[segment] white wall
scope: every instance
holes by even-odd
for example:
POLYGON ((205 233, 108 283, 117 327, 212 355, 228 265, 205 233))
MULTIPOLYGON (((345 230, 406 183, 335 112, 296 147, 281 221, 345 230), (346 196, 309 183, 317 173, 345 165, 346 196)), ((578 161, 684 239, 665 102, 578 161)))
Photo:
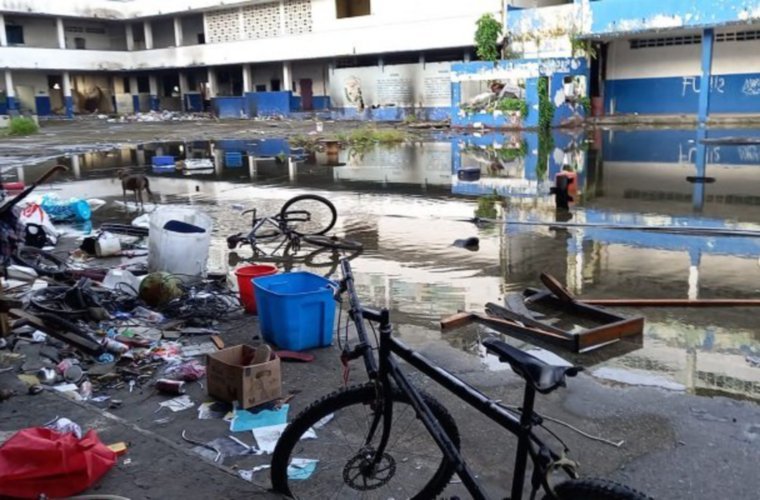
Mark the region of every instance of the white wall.
POLYGON ((35 96, 44 95, 48 95, 48 88, 47 73, 40 72, 26 71, 25 72, 19 71, 13 71, 13 79, 14 87, 21 86, 29 86, 33 87, 35 96))
MULTIPOLYGON (((26 13, 30 11, 54 15, 106 19, 124 19, 171 14, 211 8, 219 6, 223 0, 133 0, 128 2, 103 0, 0 0, 0 12, 11 12, 26 13)), ((226 6, 256 3, 263 3, 270 0, 226 0, 223 2, 226 6)))
POLYGON ((327 86, 328 72, 326 63, 302 63, 294 62, 292 65, 292 77, 296 84, 293 88, 293 93, 300 96, 300 88, 299 79, 312 79, 312 94, 315 96, 321 96, 328 95, 329 90, 327 86))
POLYGON ((631 50, 629 40, 616 40, 610 43, 607 55, 607 79, 621 79, 654 78, 701 74, 701 44, 634 49, 631 50))
POLYGON ((271 87, 270 83, 273 78, 281 81, 281 90, 282 88, 282 66, 279 64, 271 64, 267 65, 252 65, 252 91, 255 91, 256 85, 266 85, 267 91, 271 91, 271 87))
POLYGON ((6 24, 14 24, 23 26, 24 46, 28 47, 32 46, 54 48, 58 48, 58 41, 56 27, 56 20, 53 18, 14 16, 5 15, 5 20, 6 24))
POLYGON ((198 44, 198 34, 204 33, 203 15, 196 15, 194 16, 187 16, 182 18, 183 41, 183 45, 194 45, 198 44))
POLYGON ((155 19, 151 21, 151 26, 153 38, 153 43, 155 48, 163 48, 175 46, 175 36, 173 18, 161 18, 159 19, 155 19))
POLYGON ((64 21, 64 32, 67 49, 75 49, 76 45, 75 38, 85 38, 85 50, 126 50, 126 40, 125 27, 122 25, 84 20, 68 19, 64 21), (104 33, 92 32, 92 30, 105 31, 104 33))

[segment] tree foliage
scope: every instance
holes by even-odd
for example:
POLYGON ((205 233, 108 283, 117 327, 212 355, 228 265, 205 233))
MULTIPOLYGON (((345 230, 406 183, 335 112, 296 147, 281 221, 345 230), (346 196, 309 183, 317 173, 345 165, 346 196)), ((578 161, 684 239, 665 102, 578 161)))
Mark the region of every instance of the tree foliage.
POLYGON ((477 20, 475 36, 476 51, 478 58, 482 60, 496 62, 500 57, 500 46, 499 44, 503 28, 502 24, 489 13, 482 16, 477 20))

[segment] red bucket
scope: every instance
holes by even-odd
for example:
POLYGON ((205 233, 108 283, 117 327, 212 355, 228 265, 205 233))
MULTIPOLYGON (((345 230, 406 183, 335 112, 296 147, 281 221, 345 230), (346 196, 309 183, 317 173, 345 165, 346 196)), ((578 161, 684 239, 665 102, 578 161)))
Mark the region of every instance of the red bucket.
POLYGON ((244 306, 245 311, 250 314, 257 314, 257 308, 252 280, 257 277, 267 276, 272 275, 277 273, 277 268, 272 265, 248 265, 235 270, 235 274, 237 278, 239 291, 241 300, 244 306))

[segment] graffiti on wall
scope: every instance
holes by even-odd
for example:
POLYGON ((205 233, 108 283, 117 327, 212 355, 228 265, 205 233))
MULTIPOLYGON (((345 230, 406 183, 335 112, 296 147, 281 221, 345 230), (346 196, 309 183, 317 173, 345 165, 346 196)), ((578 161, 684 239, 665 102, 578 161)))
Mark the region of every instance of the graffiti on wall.
MULTIPOLYGON (((686 76, 682 78, 682 90, 681 95, 684 97, 691 93, 696 94, 700 94, 700 77, 692 76, 686 76)), ((723 76, 712 76, 710 79, 710 92, 725 93, 726 81, 723 76)))
POLYGON ((760 96, 760 78, 746 78, 742 86, 742 94, 749 96, 760 96))

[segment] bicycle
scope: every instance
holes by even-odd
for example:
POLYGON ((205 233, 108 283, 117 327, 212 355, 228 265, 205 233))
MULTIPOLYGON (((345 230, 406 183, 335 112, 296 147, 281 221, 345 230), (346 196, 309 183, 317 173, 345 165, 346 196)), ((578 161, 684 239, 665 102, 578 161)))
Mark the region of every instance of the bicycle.
POLYGON ((455 421, 441 403, 415 386, 401 369, 395 357, 400 358, 517 437, 517 447, 511 491, 512 500, 522 499, 528 458, 532 461, 531 500, 543 488, 547 500, 644 500, 650 498, 626 486, 600 479, 579 479, 577 464, 566 457, 567 447, 556 434, 545 428, 542 417, 533 411, 536 392, 547 394, 565 384, 565 379, 576 375, 582 368, 552 366, 495 338, 483 341, 487 350, 497 355, 526 381, 521 411, 506 407, 434 364, 393 337, 389 310, 364 308, 357 297, 350 265, 345 259, 341 265, 343 277, 335 297, 347 294, 349 305, 348 318, 355 326, 358 342, 352 350, 347 344, 341 357, 344 364, 362 357, 369 379, 368 383, 339 390, 311 404, 288 425, 276 445, 271 464, 272 487, 276 492, 295 498, 354 498, 358 497, 431 499, 441 494, 455 472, 473 498, 482 499, 487 495, 460 453, 460 435, 455 421), (542 426, 563 445, 562 453, 555 452, 533 431, 536 426, 542 426), (379 345, 374 349, 370 344, 365 319, 373 329, 376 322, 379 326, 379 345), (551 476, 563 472, 569 479, 554 486, 551 476), (428 436, 433 442, 421 442, 428 436))
POLYGON ((337 212, 335 207, 328 199, 312 194, 297 195, 286 201, 277 215, 258 218, 256 209, 243 211, 242 215, 252 214, 251 229, 247 234, 237 233, 227 238, 228 249, 232 250, 242 245, 250 245, 254 253, 254 257, 274 258, 281 256, 284 260, 298 253, 303 242, 320 247, 351 251, 361 250, 361 243, 343 238, 325 236, 334 226, 337 220, 337 212), (259 242, 271 242, 280 238, 273 249, 268 249, 260 245, 259 242))

